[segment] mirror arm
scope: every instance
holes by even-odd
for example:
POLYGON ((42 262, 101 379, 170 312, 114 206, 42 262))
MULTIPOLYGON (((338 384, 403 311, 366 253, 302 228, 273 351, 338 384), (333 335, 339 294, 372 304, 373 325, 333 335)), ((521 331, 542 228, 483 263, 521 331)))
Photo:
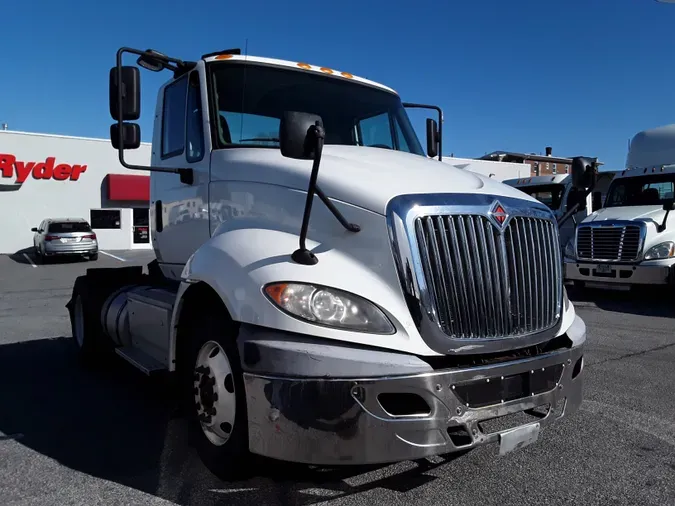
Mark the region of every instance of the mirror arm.
POLYGON ((314 159, 307 194, 299 240, 299 249, 293 252, 291 256, 293 260, 297 263, 305 265, 314 265, 318 263, 318 259, 314 253, 306 248, 306 240, 314 195, 317 194, 322 201, 346 229, 353 232, 360 232, 360 226, 349 223, 340 212, 320 189, 317 185, 318 174, 325 137, 325 130, 318 122, 310 128, 312 138, 311 141, 314 145, 314 159))
POLYGON ((354 232, 359 232, 361 229, 359 225, 348 222, 344 216, 335 206, 328 198, 319 187, 319 186, 315 184, 315 193, 322 201, 344 228, 349 231, 354 232))
POLYGON ((665 214, 663 221, 661 224, 657 225, 657 232, 661 233, 662 232, 666 230, 668 216, 670 212, 670 209, 668 209, 665 214))
POLYGON ((410 108, 417 108, 437 110, 438 114, 438 160, 441 161, 442 159, 442 136, 443 114, 442 110, 439 106, 422 104, 413 103, 409 103, 405 102, 407 103, 402 103, 403 107, 410 108))
POLYGON ((559 227, 572 216, 578 212, 580 205, 579 203, 575 203, 572 207, 568 209, 566 213, 557 220, 558 227, 559 227))
MULTIPOLYGON (((126 168, 134 170, 141 170, 179 174, 181 183, 185 184, 192 185, 194 181, 194 174, 192 168, 173 168, 146 166, 136 165, 127 163, 124 158, 124 140, 123 117, 123 98, 122 75, 121 71, 122 65, 122 56, 124 52, 132 53, 141 56, 148 53, 145 51, 140 51, 126 47, 122 47, 117 52, 116 58, 117 72, 117 82, 118 136, 118 157, 121 165, 126 168)), ((179 64, 183 61, 167 57, 165 61, 179 64)))

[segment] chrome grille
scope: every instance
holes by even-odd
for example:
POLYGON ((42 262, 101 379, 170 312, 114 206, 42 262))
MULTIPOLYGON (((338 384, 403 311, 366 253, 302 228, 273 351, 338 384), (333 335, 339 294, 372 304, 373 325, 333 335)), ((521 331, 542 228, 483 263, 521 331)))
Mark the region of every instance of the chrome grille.
POLYGON ((641 240, 641 231, 639 225, 627 225, 625 226, 579 226, 577 233, 577 243, 576 248, 578 258, 583 259, 618 261, 630 261, 638 259, 641 240))
POLYGON ((485 215, 424 215, 415 219, 415 229, 422 267, 431 305, 436 321, 445 334, 453 338, 487 338, 516 337, 544 331, 554 326, 560 318, 562 271, 558 234, 554 222, 548 219, 514 216, 501 233, 485 215))

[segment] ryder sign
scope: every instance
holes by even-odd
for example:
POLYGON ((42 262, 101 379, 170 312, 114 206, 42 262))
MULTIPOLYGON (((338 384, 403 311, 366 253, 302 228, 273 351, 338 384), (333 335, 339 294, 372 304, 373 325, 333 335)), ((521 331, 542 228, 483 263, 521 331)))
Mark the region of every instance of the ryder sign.
POLYGON ((34 179, 51 179, 59 181, 77 181, 82 173, 86 171, 87 165, 72 165, 64 163, 57 163, 55 157, 49 157, 42 161, 25 161, 19 160, 13 155, 0 153, 0 176, 4 179, 14 179, 11 185, 0 185, 6 190, 18 190, 30 175, 34 179))

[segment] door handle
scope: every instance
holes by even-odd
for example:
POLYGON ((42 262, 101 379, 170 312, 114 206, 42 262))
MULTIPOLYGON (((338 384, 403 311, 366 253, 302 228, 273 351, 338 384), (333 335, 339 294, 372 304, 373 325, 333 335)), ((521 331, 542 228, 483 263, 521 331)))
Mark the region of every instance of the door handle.
POLYGON ((162 201, 158 199, 155 203, 155 224, 156 232, 162 232, 163 228, 163 219, 162 214, 163 210, 162 201))

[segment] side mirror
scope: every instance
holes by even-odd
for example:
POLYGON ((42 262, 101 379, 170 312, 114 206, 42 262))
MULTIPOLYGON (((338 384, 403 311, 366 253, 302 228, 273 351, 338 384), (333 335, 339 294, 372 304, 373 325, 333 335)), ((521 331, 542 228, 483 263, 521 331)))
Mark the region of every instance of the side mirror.
POLYGON ((664 200, 663 206, 663 210, 666 211, 671 211, 675 210, 675 199, 670 198, 672 199, 668 199, 664 200))
POLYGON ((34 227, 30 229, 32 230, 30 231, 34 232, 38 232, 38 228, 34 227))
POLYGON ((567 199, 566 207, 566 211, 569 212, 574 206, 578 204, 578 209, 577 207, 576 212, 582 211, 586 209, 586 195, 584 190, 576 187, 572 187, 569 191, 567 199))
MULTIPOLYGON (((122 66, 121 71, 122 103, 122 121, 131 121, 139 119, 141 111, 140 78, 140 73, 138 68, 134 66, 122 66)), ((119 120, 118 68, 114 67, 110 69, 109 80, 109 107, 111 116, 115 121, 119 120)))
POLYGON ((431 118, 426 118, 426 129, 427 151, 427 155, 432 158, 436 157, 438 154, 438 146, 439 142, 438 125, 436 121, 431 118))
POLYGON ((281 153, 284 157, 307 160, 312 160, 315 158, 316 144, 316 138, 312 133, 312 128, 317 125, 323 126, 322 118, 317 115, 309 113, 292 111, 285 111, 281 119, 279 130, 279 140, 281 153))
POLYGON ((592 189, 595 184, 596 174, 596 165, 597 159, 594 159, 586 157, 575 157, 572 161, 571 174, 573 187, 580 189, 587 190, 592 189))
MULTIPOLYGON (((140 136, 140 126, 135 123, 122 123, 122 131, 123 149, 137 149, 140 145, 141 141, 140 136)), ((119 149, 120 140, 119 135, 119 123, 113 123, 110 128, 110 137, 113 148, 117 150, 119 149)))

